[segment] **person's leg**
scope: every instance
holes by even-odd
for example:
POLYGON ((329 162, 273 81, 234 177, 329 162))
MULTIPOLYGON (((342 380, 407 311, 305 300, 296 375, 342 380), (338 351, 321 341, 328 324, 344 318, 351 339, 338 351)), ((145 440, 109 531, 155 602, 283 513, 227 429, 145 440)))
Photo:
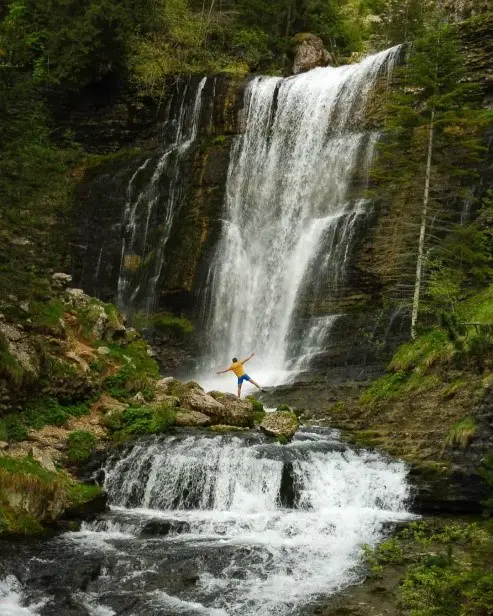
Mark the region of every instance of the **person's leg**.
POLYGON ((238 398, 240 398, 241 394, 242 382, 239 378, 238 380, 238 398))
POLYGON ((252 379, 250 377, 249 382, 251 383, 259 389, 259 390, 264 391, 261 386, 252 379))

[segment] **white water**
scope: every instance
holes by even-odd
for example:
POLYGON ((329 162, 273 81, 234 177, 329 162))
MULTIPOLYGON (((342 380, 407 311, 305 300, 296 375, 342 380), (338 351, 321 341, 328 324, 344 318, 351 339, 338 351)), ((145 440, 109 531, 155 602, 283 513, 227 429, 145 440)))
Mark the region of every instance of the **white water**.
MULTIPOLYGON (((163 520, 186 524, 186 528, 161 540, 181 551, 195 551, 201 563, 199 579, 191 593, 173 597, 167 590, 145 596, 152 614, 161 613, 158 606, 166 607, 170 614, 202 614, 222 616, 280 616, 298 613, 303 606, 358 579, 362 545, 375 543, 382 538, 383 522, 408 518, 405 507, 409 495, 404 464, 388 461, 376 454, 345 449, 332 433, 305 433, 287 447, 263 443, 259 438, 252 444, 239 437, 170 437, 136 444, 119 460, 109 464, 105 486, 111 497, 115 518, 98 522, 72 538, 83 549, 107 550, 105 543, 117 540, 120 554, 126 537, 137 536, 148 521, 163 520), (285 463, 291 463, 296 501, 295 509, 284 509, 280 500, 281 482, 285 463), (205 553, 211 556, 201 562, 205 553)), ((140 548, 138 565, 130 558, 124 576, 137 576, 139 567, 150 568, 156 563, 146 559, 140 548)), ((109 578, 102 590, 115 584, 115 579, 109 578)))
MULTIPOLYGON (((357 222, 368 209, 367 203, 351 196, 351 185, 356 176, 363 184, 370 168, 377 135, 364 132, 361 127, 365 111, 380 76, 388 80, 399 53, 399 48, 394 48, 365 59, 359 64, 334 68, 320 68, 290 79, 257 77, 248 85, 244 111, 246 132, 236 140, 229 167, 223 231, 208 277, 205 303, 211 348, 204 362, 204 373, 255 349, 265 384, 277 384, 292 372, 308 366, 297 356, 316 355, 318 351, 304 346, 314 339, 309 335, 312 324, 307 323, 305 332, 298 318, 307 285, 320 289, 326 298, 336 295, 344 281, 357 222)), ((323 348, 332 322, 328 318, 326 330, 319 330, 317 337, 319 349, 323 348)))
POLYGON ((193 97, 190 97, 190 81, 183 87, 176 117, 171 117, 168 122, 173 130, 174 134, 171 144, 166 146, 157 161, 152 158, 147 159, 134 173, 127 187, 127 200, 124 208, 122 225, 123 233, 117 300, 118 307, 130 317, 137 308, 149 313, 155 305, 157 285, 163 269, 165 248, 170 236, 173 223, 180 209, 182 196, 182 171, 180 162, 187 153, 197 137, 202 106, 202 94, 207 80, 205 76, 199 83, 193 97), (160 184, 165 176, 169 185, 169 189, 164 206, 163 220, 158 221, 159 240, 149 241, 149 235, 155 231, 151 225, 154 211, 161 199, 160 184), (143 190, 139 185, 143 173, 147 171, 150 164, 155 162, 155 167, 143 190), (132 261, 138 259, 133 268, 132 261))
POLYGON ((24 598, 24 592, 20 583, 12 574, 0 581, 0 616, 40 616, 39 610, 43 608, 49 600, 45 599, 26 602, 24 598))

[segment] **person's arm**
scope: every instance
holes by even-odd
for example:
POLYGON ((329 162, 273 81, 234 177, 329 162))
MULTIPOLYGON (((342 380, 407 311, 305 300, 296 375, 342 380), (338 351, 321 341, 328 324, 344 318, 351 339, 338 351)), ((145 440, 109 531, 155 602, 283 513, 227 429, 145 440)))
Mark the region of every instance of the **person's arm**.
POLYGON ((250 360, 254 355, 254 352, 253 352, 249 354, 246 358, 241 361, 241 364, 243 364, 250 360))
POLYGON ((217 371, 216 374, 222 374, 227 372, 231 370, 231 368, 229 367, 226 369, 217 371))

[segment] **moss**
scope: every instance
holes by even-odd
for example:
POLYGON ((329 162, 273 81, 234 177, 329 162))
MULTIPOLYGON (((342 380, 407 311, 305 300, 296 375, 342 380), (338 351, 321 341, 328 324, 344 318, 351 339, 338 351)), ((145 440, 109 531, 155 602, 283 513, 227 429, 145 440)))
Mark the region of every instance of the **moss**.
POLYGON ((292 412, 292 408, 288 405, 286 404, 282 404, 278 406, 276 410, 282 412, 292 412))
POLYGON ((282 435, 281 436, 275 437, 274 441, 282 445, 287 445, 290 441, 291 439, 286 436, 282 435))
POLYGON ((154 329, 162 333, 168 333, 177 338, 183 338, 193 333, 194 329, 193 323, 184 317, 180 317, 167 313, 160 313, 149 316, 147 315, 136 315, 134 323, 136 327, 147 329, 154 329))
POLYGON ((353 436, 353 439, 356 444, 362 447, 375 447, 379 445, 380 441, 381 433, 376 430, 366 430, 355 433, 353 436))
POLYGON ((110 328, 115 329, 119 328, 121 324, 120 314, 117 308, 112 304, 109 303, 104 305, 105 311, 108 318, 108 324, 110 328))
POLYGON ((70 433, 68 439, 68 458, 73 462, 79 463, 88 460, 96 444, 96 437, 91 433, 86 431, 78 430, 70 433))
POLYGON ((254 409, 253 416, 254 423, 259 424, 261 424, 266 414, 267 413, 263 410, 259 411, 260 410, 255 411, 254 409))

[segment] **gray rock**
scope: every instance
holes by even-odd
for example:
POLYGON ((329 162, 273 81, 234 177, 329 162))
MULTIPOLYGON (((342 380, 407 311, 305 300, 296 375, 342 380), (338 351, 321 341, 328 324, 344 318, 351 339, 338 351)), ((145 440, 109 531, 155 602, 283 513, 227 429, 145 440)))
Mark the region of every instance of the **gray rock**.
POLYGON ((143 406, 147 403, 146 402, 144 395, 140 392, 138 392, 131 400, 132 404, 138 406, 143 406))
POLYGON ((323 41, 316 35, 309 33, 300 33, 295 36, 296 46, 292 72, 295 75, 305 72, 317 67, 322 67, 334 63, 334 60, 330 53, 325 49, 323 41))
POLYGON ((0 441, 0 450, 3 450, 8 448, 9 447, 9 443, 4 441, 0 441))
POLYGON ((169 394, 171 391, 171 384, 176 380, 172 377, 167 377, 160 379, 155 385, 155 389, 156 393, 165 394, 169 394))
POLYGON ((182 408, 202 413, 208 416, 212 421, 224 423, 221 420, 226 411, 225 407, 208 394, 201 390, 195 389, 190 389, 180 396, 180 403, 182 408))
POLYGON ((104 356, 109 354, 110 353, 110 349, 109 348, 105 346, 100 346, 102 347, 98 347, 97 351, 99 355, 100 355, 104 356))
POLYGON ((56 472, 56 468, 52 459, 47 453, 33 446, 32 449, 32 456, 41 466, 47 470, 52 472, 56 472))

